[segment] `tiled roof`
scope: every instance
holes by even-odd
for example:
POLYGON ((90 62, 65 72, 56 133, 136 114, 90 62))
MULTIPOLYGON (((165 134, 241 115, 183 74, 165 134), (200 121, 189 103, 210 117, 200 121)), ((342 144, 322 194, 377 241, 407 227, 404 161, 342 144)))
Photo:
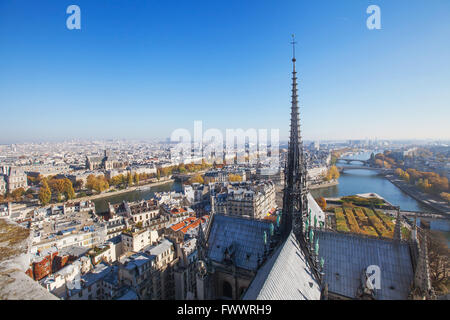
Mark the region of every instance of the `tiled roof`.
POLYGON ((173 231, 180 231, 184 233, 185 235, 188 231, 188 230, 197 228, 200 224, 201 223, 205 223, 209 218, 210 217, 206 215, 202 217, 201 218, 189 217, 178 223, 170 227, 173 231))
POLYGON ((350 298, 355 298, 360 285, 363 272, 369 266, 374 265, 379 266, 381 273, 381 289, 375 291, 375 298, 381 300, 402 300, 407 299, 413 279, 413 274, 412 263, 408 244, 403 242, 397 243, 391 240, 386 240, 370 238, 351 234, 346 234, 327 231, 317 231, 316 234, 319 240, 319 256, 324 259, 324 269, 325 275, 324 280, 328 285, 329 292, 341 295, 350 298))
POLYGON ((234 216, 226 216, 215 214, 208 241, 209 245, 208 254, 210 259, 220 263, 223 261, 225 249, 234 244, 235 256, 235 263, 237 267, 249 270, 258 270, 258 254, 261 258, 264 253, 264 230, 267 235, 267 242, 270 243, 270 222, 250 219, 234 216))
POLYGON ((170 228, 174 231, 177 231, 183 228, 189 224, 190 224, 197 219, 194 217, 189 217, 180 222, 171 226, 170 228))
POLYGON ((255 277, 246 292, 243 298, 245 300, 319 300, 321 296, 321 291, 318 283, 313 276, 305 260, 305 256, 292 232, 289 237, 281 244, 267 261, 258 271, 255 277))
POLYGON ((187 210, 183 208, 175 208, 171 210, 171 213, 174 214, 180 214, 186 212, 187 212, 187 210))

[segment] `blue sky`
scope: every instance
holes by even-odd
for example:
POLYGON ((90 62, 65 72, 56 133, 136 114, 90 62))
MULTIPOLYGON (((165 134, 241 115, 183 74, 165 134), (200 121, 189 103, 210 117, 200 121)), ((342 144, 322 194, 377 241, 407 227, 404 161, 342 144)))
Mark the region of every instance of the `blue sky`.
POLYGON ((281 138, 287 138, 289 121, 291 62, 290 35, 295 32, 297 39, 297 68, 299 72, 302 129, 305 139, 390 139, 417 138, 450 139, 450 0, 412 1, 347 0, 337 1, 264 1, 260 0, 218 1, 57 0, 22 1, 18 0, 0 0, 0 143, 43 140, 118 138, 166 138, 177 128, 193 129, 193 120, 202 120, 204 128, 280 128, 281 138), (76 3, 81 9, 81 30, 67 30, 66 25, 66 7, 76 3), (368 30, 366 26, 366 7, 376 3, 381 9, 381 30, 368 30))

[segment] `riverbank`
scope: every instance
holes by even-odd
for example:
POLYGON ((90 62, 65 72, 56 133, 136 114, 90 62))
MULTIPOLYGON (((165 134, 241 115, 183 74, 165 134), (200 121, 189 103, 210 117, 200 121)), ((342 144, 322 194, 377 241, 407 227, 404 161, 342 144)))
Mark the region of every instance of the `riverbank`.
POLYGON ((331 180, 333 181, 322 182, 317 184, 313 184, 308 186, 309 190, 315 190, 330 187, 335 186, 339 184, 338 180, 331 180))
MULTIPOLYGON (((77 201, 75 202, 93 200, 98 200, 104 198, 111 197, 126 193, 135 191, 139 191, 149 189, 156 186, 162 185, 173 182, 176 180, 169 178, 156 182, 154 182, 137 186, 130 187, 125 189, 117 190, 110 192, 106 192, 94 195, 83 197, 77 198, 70 200, 72 202, 77 201)), ((60 202, 62 203, 56 203, 51 205, 63 205, 64 202, 60 202)))
POLYGON ((398 188, 416 200, 425 205, 443 214, 448 218, 450 217, 450 206, 444 204, 444 201, 439 201, 435 199, 429 195, 427 195, 413 187, 401 180, 397 179, 392 175, 384 175, 385 178, 398 188))

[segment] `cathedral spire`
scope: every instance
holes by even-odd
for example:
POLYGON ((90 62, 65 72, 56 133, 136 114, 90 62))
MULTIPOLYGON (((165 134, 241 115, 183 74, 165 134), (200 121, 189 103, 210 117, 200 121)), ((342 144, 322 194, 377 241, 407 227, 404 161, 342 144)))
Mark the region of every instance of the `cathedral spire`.
POLYGON ((295 66, 296 61, 295 54, 295 37, 293 34, 293 39, 291 43, 293 47, 293 56, 292 61, 293 65, 292 78, 291 111, 290 134, 289 148, 288 155, 285 167, 285 186, 283 198, 283 220, 282 233, 285 238, 290 234, 292 229, 297 237, 303 239, 304 235, 303 228, 303 216, 306 216, 308 210, 307 201, 306 170, 306 163, 304 158, 302 141, 300 131, 299 108, 298 103, 297 74, 295 66))

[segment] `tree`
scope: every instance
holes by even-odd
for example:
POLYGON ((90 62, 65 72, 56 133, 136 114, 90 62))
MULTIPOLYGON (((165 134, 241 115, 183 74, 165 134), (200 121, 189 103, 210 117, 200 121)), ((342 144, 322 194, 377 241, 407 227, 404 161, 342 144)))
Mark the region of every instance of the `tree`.
POLYGON ((189 179, 188 182, 189 184, 198 183, 203 184, 204 182, 204 181, 203 177, 199 174, 198 174, 194 176, 189 179))
POLYGON ((51 178, 53 179, 49 180, 48 184, 51 189, 52 192, 57 194, 58 200, 61 200, 61 196, 65 189, 65 186, 64 179, 59 179, 51 178))
POLYGON ((318 197, 320 198, 316 199, 317 204, 320 206, 323 211, 325 211, 327 207, 326 199, 323 197, 318 197))
POLYGON ((100 193, 110 188, 107 180, 105 176, 103 175, 98 175, 100 176, 89 175, 87 178, 87 182, 86 187, 91 190, 94 190, 100 193))
POLYGON ((105 176, 104 175, 100 175, 97 177, 97 181, 94 190, 95 190, 100 193, 108 189, 109 189, 109 185, 105 176))
POLYGON ((375 162, 375 166, 377 167, 381 167, 379 168, 383 167, 384 163, 383 160, 379 159, 376 159, 375 162))
POLYGON ((24 194, 25 193, 25 189, 23 188, 19 188, 14 190, 13 190, 11 194, 12 198, 16 201, 20 201, 20 200, 24 194))
POLYGON ((445 238, 441 235, 437 233, 426 230, 423 230, 426 236, 428 250, 428 254, 430 270, 430 276, 433 287, 438 294, 444 295, 449 293, 450 285, 450 251, 447 246, 445 238))
POLYGON ((112 176, 110 183, 111 185, 118 186, 123 183, 123 175, 118 175, 113 177, 112 176))
POLYGON ((81 190, 83 188, 84 182, 83 180, 76 180, 76 181, 74 186, 76 190, 81 190))
POLYGON ((450 193, 443 192, 441 193, 440 194, 441 198, 448 202, 449 204, 450 202, 450 193))
POLYGON ((409 174, 406 172, 405 172, 403 176, 403 179, 407 182, 409 182, 410 178, 409 174))
POLYGON ((42 205, 46 205, 50 202, 51 198, 51 191, 48 184, 46 179, 43 179, 41 183, 41 186, 39 192, 38 197, 42 205))
POLYGON ((86 188, 90 189, 88 190, 93 190, 94 188, 94 186, 96 182, 96 177, 92 174, 91 174, 87 177, 86 188))
POLYGON ((159 169, 157 169, 157 179, 159 182, 161 175, 161 173, 159 169))
POLYGON ((336 166, 332 166, 330 169, 330 171, 332 175, 332 179, 337 179, 341 176, 340 175, 339 171, 336 166))
POLYGON ((334 165, 332 166, 331 166, 325 174, 324 176, 324 180, 326 181, 330 181, 334 179, 338 179, 340 176, 340 174, 338 168, 334 165))
POLYGON ((185 168, 184 164, 180 164, 178 167, 178 172, 181 173, 186 173, 187 171, 186 166, 185 168))
POLYGON ((138 173, 135 173, 134 180, 135 180, 135 184, 138 185, 140 181, 140 178, 138 173))
POLYGON ((172 168, 166 167, 165 168, 161 168, 160 173, 161 176, 168 176, 172 170, 172 168))
POLYGON ((64 181, 64 192, 67 200, 71 200, 71 199, 75 198, 75 194, 72 183, 68 178, 65 178, 64 181))
POLYGON ((242 177, 240 175, 236 174, 229 174, 229 176, 228 177, 230 182, 240 182, 242 181, 242 177))
POLYGON ((403 177, 401 176, 405 173, 404 172, 402 169, 398 168, 394 171, 395 175, 399 176, 397 177, 403 177))
POLYGON ((133 183, 132 175, 129 173, 127 175, 127 182, 128 186, 131 186, 133 183))

